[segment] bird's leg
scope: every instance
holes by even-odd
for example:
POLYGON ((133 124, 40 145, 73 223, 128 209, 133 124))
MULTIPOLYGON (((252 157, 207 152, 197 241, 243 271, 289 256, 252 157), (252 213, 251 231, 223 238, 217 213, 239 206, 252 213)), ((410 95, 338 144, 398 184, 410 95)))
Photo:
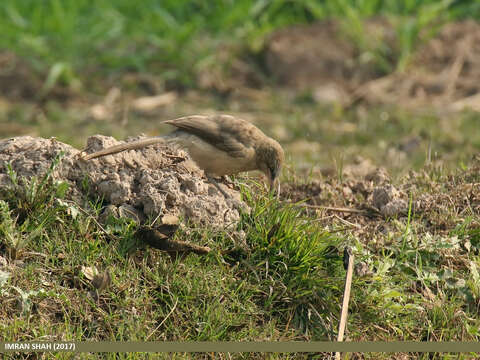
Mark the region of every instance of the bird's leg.
POLYGON ((207 178, 209 181, 211 183, 220 191, 225 198, 230 198, 230 196, 222 189, 220 185, 217 181, 217 180, 210 176, 207 176, 207 178))
POLYGON ((229 176, 227 175, 223 175, 221 176, 222 182, 225 182, 232 185, 236 185, 235 184, 234 180, 229 176))

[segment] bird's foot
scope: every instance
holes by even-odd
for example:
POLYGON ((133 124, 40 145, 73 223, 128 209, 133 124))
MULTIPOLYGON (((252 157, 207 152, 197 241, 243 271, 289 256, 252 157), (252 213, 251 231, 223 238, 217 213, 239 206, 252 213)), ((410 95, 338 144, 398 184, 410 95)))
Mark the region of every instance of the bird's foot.
POLYGON ((217 180, 216 180, 212 177, 207 177, 207 178, 222 194, 226 199, 230 198, 230 195, 229 195, 222 189, 220 184, 219 184, 217 180))
POLYGON ((229 176, 227 175, 222 175, 220 178, 222 183, 224 183, 228 186, 234 186, 235 184, 234 180, 229 176))

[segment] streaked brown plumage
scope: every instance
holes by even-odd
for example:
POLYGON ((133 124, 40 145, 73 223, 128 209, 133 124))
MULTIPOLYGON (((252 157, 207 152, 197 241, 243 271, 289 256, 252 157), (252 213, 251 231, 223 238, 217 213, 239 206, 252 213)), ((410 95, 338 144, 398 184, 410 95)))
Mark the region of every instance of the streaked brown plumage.
POLYGON ((201 168, 209 175, 228 175, 246 171, 260 170, 267 176, 271 188, 280 172, 284 159, 284 152, 279 143, 266 135, 254 125, 244 120, 227 115, 204 116, 193 115, 163 122, 175 126, 176 130, 166 136, 144 139, 118 145, 84 156, 83 159, 87 160, 127 150, 137 149, 161 142, 173 142, 185 148, 196 163, 201 168))

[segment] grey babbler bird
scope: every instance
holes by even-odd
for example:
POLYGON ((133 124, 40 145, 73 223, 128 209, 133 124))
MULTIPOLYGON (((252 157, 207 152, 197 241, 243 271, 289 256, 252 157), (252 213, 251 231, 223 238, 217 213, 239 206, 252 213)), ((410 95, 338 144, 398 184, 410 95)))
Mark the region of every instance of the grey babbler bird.
POLYGON ((204 170, 207 176, 217 176, 230 175, 246 171, 259 170, 265 174, 272 189, 274 184, 280 173, 284 159, 284 152, 280 144, 275 140, 267 136, 259 129, 247 121, 228 115, 217 115, 209 116, 193 115, 163 122, 178 128, 168 135, 157 137, 142 139, 110 147, 91 154, 84 155, 82 159, 87 160, 128 150, 143 148, 150 145, 164 142, 177 144, 185 148, 197 165, 204 170))

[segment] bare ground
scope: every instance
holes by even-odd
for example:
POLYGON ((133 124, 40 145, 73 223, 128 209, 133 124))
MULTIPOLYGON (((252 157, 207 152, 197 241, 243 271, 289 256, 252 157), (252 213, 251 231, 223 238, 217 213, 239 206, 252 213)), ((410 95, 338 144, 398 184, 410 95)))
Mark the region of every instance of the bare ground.
MULTIPOLYGON (((437 35, 419 47, 405 71, 382 74, 374 65, 372 60, 365 60, 368 50, 358 48, 347 38, 339 23, 331 21, 305 26, 296 26, 278 31, 272 35, 265 49, 266 62, 268 71, 283 85, 298 90, 311 89, 314 98, 323 102, 337 102, 348 105, 361 101, 370 104, 395 104, 408 107, 429 106, 433 105, 452 110, 461 110, 465 108, 480 109, 480 65, 480 24, 470 20, 445 25, 437 35)), ((399 47, 392 25, 386 19, 377 18, 364 22, 365 37, 372 43, 381 39, 390 50, 391 56, 395 56, 399 47)))
MULTIPOLYGON (((419 172, 411 171, 406 175, 392 182, 385 168, 366 168, 366 175, 359 175, 347 168, 343 180, 333 177, 321 177, 317 180, 291 182, 283 186, 283 200, 304 207, 306 212, 313 213, 327 228, 333 225, 353 235, 365 244, 380 238, 385 239, 393 225, 391 220, 411 217, 417 219, 421 225, 418 230, 424 234, 429 233, 434 235, 445 236, 459 224, 464 223, 472 215, 480 213, 480 158, 476 156, 471 167, 467 170, 437 177, 434 166, 428 167, 419 172)), ((470 223, 471 229, 480 229, 480 223, 470 223)))

